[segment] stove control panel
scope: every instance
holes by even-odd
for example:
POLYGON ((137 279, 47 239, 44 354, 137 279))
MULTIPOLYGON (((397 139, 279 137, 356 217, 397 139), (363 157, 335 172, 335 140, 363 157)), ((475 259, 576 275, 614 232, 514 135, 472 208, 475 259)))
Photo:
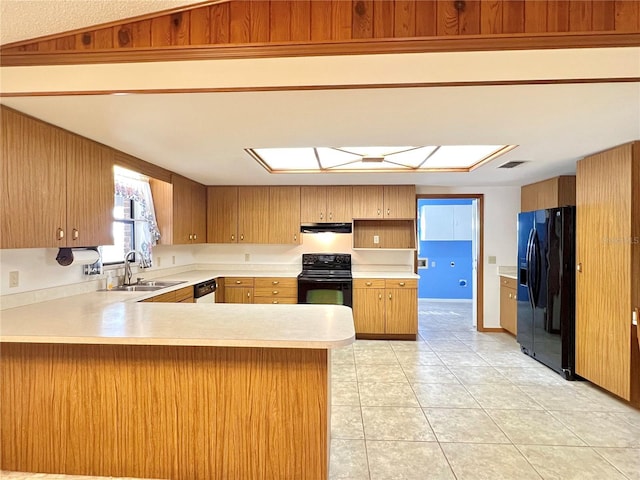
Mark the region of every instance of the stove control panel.
POLYGON ((351 270, 351 254, 335 254, 313 253, 311 254, 303 254, 302 263, 303 269, 307 270, 324 269, 338 269, 351 270))

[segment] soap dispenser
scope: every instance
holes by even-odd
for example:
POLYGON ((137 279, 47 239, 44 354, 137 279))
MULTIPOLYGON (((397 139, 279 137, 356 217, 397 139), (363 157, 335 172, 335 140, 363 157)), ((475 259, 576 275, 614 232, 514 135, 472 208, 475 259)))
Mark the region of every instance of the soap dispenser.
POLYGON ((108 271, 107 274, 106 285, 106 289, 108 290, 112 290, 114 287, 114 282, 111 271, 108 271))

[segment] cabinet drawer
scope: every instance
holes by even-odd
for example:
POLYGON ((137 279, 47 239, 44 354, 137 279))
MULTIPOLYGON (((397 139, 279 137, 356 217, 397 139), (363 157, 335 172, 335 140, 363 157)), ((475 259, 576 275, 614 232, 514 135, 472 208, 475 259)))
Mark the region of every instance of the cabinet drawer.
POLYGON ((255 278, 255 285, 256 289, 260 289, 267 288, 271 289, 277 287, 278 289, 289 288, 297 288, 297 278, 281 277, 262 277, 260 278, 255 278))
POLYGON ((385 279, 353 279, 353 288, 361 289, 374 288, 385 288, 385 279))
POLYGON ((254 278, 250 277, 227 277, 224 284, 226 288, 233 287, 254 287, 254 278))
POLYGON ((278 298, 270 297, 257 297, 257 295, 254 299, 254 304, 297 304, 297 297, 282 297, 278 298))
POLYGON ((503 276, 500 276, 500 285, 509 288, 516 289, 517 287, 517 283, 516 279, 503 276))
POLYGON ((274 286, 262 287, 255 287, 255 297, 267 297, 271 298, 278 297, 293 297, 297 298, 297 287, 281 287, 278 285, 274 286))
POLYGON ((385 288, 398 288, 417 289, 417 279, 385 279, 385 288))

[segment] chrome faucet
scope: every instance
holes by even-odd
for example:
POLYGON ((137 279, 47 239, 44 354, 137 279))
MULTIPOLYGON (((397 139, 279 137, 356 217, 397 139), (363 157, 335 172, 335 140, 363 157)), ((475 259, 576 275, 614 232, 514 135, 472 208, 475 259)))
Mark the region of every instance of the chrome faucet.
POLYGON ((130 256, 133 254, 138 254, 140 259, 139 266, 142 268, 147 268, 150 266, 140 251, 136 250, 132 250, 125 254, 124 261, 124 268, 125 272, 123 285, 131 285, 132 272, 130 262, 130 256))

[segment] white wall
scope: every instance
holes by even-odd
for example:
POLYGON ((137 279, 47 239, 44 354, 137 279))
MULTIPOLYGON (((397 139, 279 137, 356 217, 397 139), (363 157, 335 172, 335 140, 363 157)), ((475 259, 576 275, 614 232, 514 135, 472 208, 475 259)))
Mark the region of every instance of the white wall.
POLYGON ((488 328, 499 328, 499 289, 498 266, 515 266, 517 262, 517 215, 520 210, 520 187, 439 187, 417 186, 417 194, 484 194, 484 258, 482 259, 484 272, 483 279, 484 292, 483 301, 484 326, 488 328), (488 264, 488 256, 496 256, 496 264, 488 264))
MULTIPOLYGON (((312 252, 324 252, 351 253, 354 269, 374 269, 378 266, 406 267, 405 270, 411 270, 413 263, 413 251, 353 251, 352 246, 352 236, 347 234, 303 234, 303 244, 298 246, 276 245, 222 245, 214 244, 170 246, 156 246, 153 250, 154 267, 147 270, 147 274, 181 266, 197 264, 240 264, 248 266, 259 264, 290 265, 294 268, 301 266, 301 253, 312 252), (245 254, 249 254, 249 260, 245 262, 245 254)), ((8 295, 71 285, 86 284, 82 291, 89 291, 104 288, 102 284, 104 276, 84 276, 82 265, 61 266, 54 260, 59 249, 17 249, 13 250, 0 250, 0 264, 1 272, 0 295, 8 295), (19 286, 9 288, 9 275, 11 271, 19 271, 19 286)))

